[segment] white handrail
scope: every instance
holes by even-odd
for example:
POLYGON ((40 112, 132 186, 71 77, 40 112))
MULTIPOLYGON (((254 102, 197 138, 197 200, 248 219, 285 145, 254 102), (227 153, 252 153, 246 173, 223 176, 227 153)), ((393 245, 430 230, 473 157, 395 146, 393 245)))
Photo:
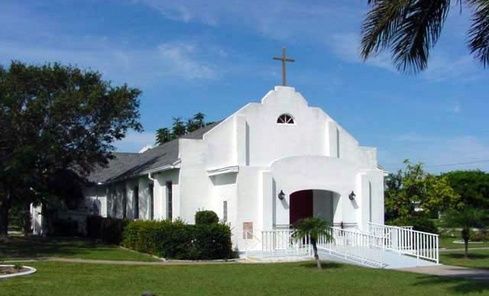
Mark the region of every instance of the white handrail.
MULTIPOLYGON (((368 247, 381 247, 382 237, 376 237, 372 235, 356 231, 343 229, 335 227, 329 229, 332 240, 328 240, 326 236, 320 236, 317 242, 317 246, 320 251, 324 251, 330 254, 348 261, 359 263, 363 265, 378 267, 385 267, 386 265, 383 261, 383 257, 378 260, 369 257, 368 247)), ((310 237, 300 238, 293 238, 294 229, 275 229, 277 230, 262 231, 262 252, 277 255, 283 254, 292 255, 306 255, 311 256, 313 252, 310 237)))
POLYGON ((378 224, 374 223, 369 223, 369 233, 373 235, 382 237, 384 247, 389 250, 403 254, 416 257, 418 259, 424 259, 439 263, 439 236, 436 234, 414 230, 411 228, 378 224))

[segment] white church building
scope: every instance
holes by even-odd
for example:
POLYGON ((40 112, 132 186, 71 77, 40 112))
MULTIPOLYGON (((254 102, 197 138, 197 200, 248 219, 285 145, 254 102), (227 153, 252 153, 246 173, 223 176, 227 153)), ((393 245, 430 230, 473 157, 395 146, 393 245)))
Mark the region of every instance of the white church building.
POLYGON ((341 228, 367 231, 370 223, 384 224, 384 171, 379 167, 375 148, 361 146, 344 128, 320 108, 310 106, 304 97, 292 87, 277 86, 257 102, 249 103, 225 119, 177 139, 141 153, 117 153, 106 168, 101 168, 88 178, 95 184, 85 190, 86 197, 102 216, 135 219, 181 219, 189 223, 194 223, 194 216, 197 210, 211 210, 217 213, 221 221, 231 226, 233 245, 240 250, 259 248, 262 231, 288 228, 301 218, 315 216, 320 217, 341 228))

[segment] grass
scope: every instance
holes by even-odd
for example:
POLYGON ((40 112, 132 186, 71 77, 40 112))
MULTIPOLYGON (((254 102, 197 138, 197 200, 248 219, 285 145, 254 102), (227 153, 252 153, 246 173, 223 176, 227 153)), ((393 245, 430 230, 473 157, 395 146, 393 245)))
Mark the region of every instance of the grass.
MULTIPOLYGON (((443 249, 443 248, 448 249, 461 249, 465 248, 463 243, 454 243, 454 241, 460 241, 462 240, 459 236, 455 237, 447 236, 440 236, 440 248, 443 249)), ((482 242, 475 242, 469 243, 469 248, 489 247, 489 241, 486 241, 482 242)))
POLYGON ((32 276, 15 278, 0 282, 0 295, 7 295, 72 295, 140 295, 145 291, 150 291, 159 295, 357 295, 456 295, 460 294, 473 295, 489 295, 489 284, 485 283, 460 279, 451 279, 387 270, 370 269, 332 263, 327 263, 324 270, 317 270, 313 263, 269 264, 235 264, 168 266, 125 266, 47 262, 31 263, 39 271, 32 276))
POLYGON ((464 251, 458 251, 440 252, 440 259, 442 264, 453 265, 468 267, 476 268, 489 269, 489 249, 479 250, 469 250, 469 258, 464 258, 464 251))
POLYGON ((157 259, 145 254, 123 249, 117 246, 103 244, 88 240, 69 238, 38 238, 32 237, 28 238, 20 237, 11 237, 8 242, 4 243, 0 242, 0 259, 7 260, 14 260, 19 259, 53 257, 72 258, 102 260, 116 260, 139 261, 156 261, 157 259))
POLYGON ((489 244, 488 240, 480 243, 469 243, 469 258, 464 258, 464 251, 463 253, 464 244, 456 243, 452 242, 458 240, 462 240, 458 237, 442 236, 440 238, 440 262, 443 264, 452 265, 475 268, 489 269, 489 244), (476 249, 478 248, 488 248, 488 249, 476 249))

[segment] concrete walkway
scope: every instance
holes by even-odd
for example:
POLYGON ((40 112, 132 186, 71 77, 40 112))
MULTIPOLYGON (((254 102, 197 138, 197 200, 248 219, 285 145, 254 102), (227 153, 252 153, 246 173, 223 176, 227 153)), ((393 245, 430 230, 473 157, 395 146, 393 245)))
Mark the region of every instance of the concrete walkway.
POLYGON ((429 275, 448 277, 463 278, 474 280, 478 280, 485 281, 489 282, 489 270, 468 268, 464 267, 445 265, 437 265, 433 266, 427 266, 397 269, 397 270, 418 273, 429 275))
MULTIPOLYGON (((446 248, 440 248, 440 250, 438 251, 443 252, 459 251, 463 251, 466 249, 462 248, 452 248, 454 249, 446 248)), ((489 250, 489 247, 470 247, 469 249, 469 253, 472 250, 489 250)))
POLYGON ((44 258, 28 259, 8 260, 2 261, 6 263, 21 262, 52 262, 75 263, 102 264, 115 265, 141 265, 154 266, 177 265, 197 265, 220 264, 227 264, 240 263, 244 261, 234 259, 225 261, 226 260, 204 260, 200 261, 182 260, 165 260, 149 262, 143 261, 133 261, 111 260, 103 260, 85 259, 71 258, 49 257, 44 258))

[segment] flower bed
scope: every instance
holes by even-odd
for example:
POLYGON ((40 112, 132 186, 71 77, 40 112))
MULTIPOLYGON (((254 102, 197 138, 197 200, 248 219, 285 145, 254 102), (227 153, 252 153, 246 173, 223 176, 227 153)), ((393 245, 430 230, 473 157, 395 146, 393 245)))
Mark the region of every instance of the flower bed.
POLYGON ((0 279, 11 278, 11 277, 27 275, 34 273, 36 270, 35 268, 27 266, 7 265, 0 265, 0 279))

